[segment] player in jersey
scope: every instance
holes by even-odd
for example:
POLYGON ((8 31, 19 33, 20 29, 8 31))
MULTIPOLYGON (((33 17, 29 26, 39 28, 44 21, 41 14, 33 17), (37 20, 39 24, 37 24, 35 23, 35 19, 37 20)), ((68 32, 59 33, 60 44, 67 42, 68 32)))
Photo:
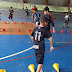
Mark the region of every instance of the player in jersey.
MULTIPOLYGON (((1 20, 1 16, 0 17, 0 22, 1 20)), ((0 13, 1 14, 1 11, 0 13)))
POLYGON ((43 61, 44 57, 45 49, 44 39, 46 38, 50 38, 51 42, 50 51, 53 51, 54 50, 53 45, 53 41, 52 34, 47 30, 44 28, 46 27, 48 23, 48 19, 46 17, 42 17, 44 18, 41 18, 40 25, 37 26, 39 27, 36 27, 33 31, 31 35, 31 39, 32 39, 34 45, 33 45, 35 53, 36 59, 36 63, 38 63, 37 71, 35 72, 43 72, 43 61))
POLYGON ((35 14, 34 21, 36 25, 37 27, 38 25, 38 24, 40 21, 40 14, 36 11, 38 10, 34 9, 35 14))
POLYGON ((34 22, 35 13, 34 10, 35 8, 37 11, 37 8, 34 4, 33 7, 31 10, 33 12, 32 17, 32 21, 34 22))
POLYGON ((7 21, 8 24, 11 17, 12 23, 13 23, 13 12, 14 12, 12 8, 12 6, 9 11, 8 23, 7 21))
MULTIPOLYGON (((55 33, 55 29, 53 19, 52 15, 49 13, 49 8, 47 7, 45 7, 43 11, 44 11, 45 16, 49 21, 46 27, 45 26, 46 30, 50 31, 50 24, 51 24, 53 29, 53 33, 55 33)), ((53 45, 55 43, 53 40, 53 45)), ((50 39, 49 40, 50 42, 50 39)))
POLYGON ((64 28, 67 23, 67 29, 69 26, 68 21, 70 21, 70 18, 67 12, 64 18, 65 22, 65 23, 63 27, 64 28))

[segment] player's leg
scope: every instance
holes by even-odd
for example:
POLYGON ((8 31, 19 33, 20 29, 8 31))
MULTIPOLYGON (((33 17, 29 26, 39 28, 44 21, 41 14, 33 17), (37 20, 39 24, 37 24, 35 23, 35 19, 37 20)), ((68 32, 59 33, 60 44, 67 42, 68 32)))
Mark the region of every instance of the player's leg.
MULTIPOLYGON (((1 16, 0 17, 0 22, 1 20, 1 16)), ((1 11, 0 13, 1 14, 1 11)))
POLYGON ((67 22, 67 29, 69 27, 68 20, 67 22))
POLYGON ((26 10, 26 15, 25 15, 27 18, 27 12, 26 10))
POLYGON ((1 22, 1 18, 0 16, 0 20, 1 22))
POLYGON ((34 14, 32 14, 32 21, 34 21, 34 14))
POLYGON ((9 24, 10 16, 9 14, 8 20, 7 24, 8 22, 9 24))
POLYGON ((43 64, 40 71, 41 72, 43 72, 43 64))
POLYGON ((40 71, 43 72, 43 68, 43 64, 38 64, 38 67, 36 72, 40 72, 40 71), (41 71, 41 70, 42 70, 42 71, 41 71))
POLYGON ((13 14, 11 17, 12 22, 10 23, 13 23, 13 14))
POLYGON ((37 53, 35 54, 36 56, 36 63, 38 63, 37 71, 35 72, 41 72, 39 71, 43 72, 43 65, 44 53, 37 53))
POLYGON ((28 16, 28 10, 27 12, 27 18, 28 16))
POLYGON ((67 22, 67 20, 66 20, 63 26, 63 28, 64 28, 67 22))
MULTIPOLYGON (((53 46, 55 43, 55 41, 53 41, 53 46)), ((47 40, 51 41, 50 38, 47 40)))

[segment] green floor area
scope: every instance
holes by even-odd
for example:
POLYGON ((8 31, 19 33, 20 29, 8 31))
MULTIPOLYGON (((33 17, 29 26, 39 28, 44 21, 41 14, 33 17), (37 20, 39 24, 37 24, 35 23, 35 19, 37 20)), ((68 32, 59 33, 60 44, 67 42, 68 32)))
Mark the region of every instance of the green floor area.
MULTIPOLYGON (((23 9, 23 4, 22 3, 12 2, 8 1, 10 2, 6 1, 0 1, 0 8, 10 8, 11 6, 16 9, 23 9)), ((50 11, 61 12, 67 12, 68 10, 68 8, 67 7, 63 7, 53 6, 48 6, 50 9, 50 11)), ((27 6, 30 11, 33 6, 33 4, 25 3, 24 4, 24 10, 27 6)), ((37 5, 35 6, 39 9, 37 10, 44 10, 42 9, 46 6, 44 5, 37 5)), ((71 10, 72 12, 72 7, 70 8, 71 10)))

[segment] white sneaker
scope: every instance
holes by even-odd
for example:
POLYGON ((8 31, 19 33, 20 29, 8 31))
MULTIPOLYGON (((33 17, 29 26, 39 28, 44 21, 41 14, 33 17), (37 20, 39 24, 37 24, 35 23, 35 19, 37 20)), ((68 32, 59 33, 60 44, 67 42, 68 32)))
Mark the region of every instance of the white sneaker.
POLYGON ((11 23, 13 23, 12 21, 11 23))
POLYGON ((68 26, 69 26, 69 25, 68 24, 68 26))
POLYGON ((7 24, 9 23, 8 21, 7 24))

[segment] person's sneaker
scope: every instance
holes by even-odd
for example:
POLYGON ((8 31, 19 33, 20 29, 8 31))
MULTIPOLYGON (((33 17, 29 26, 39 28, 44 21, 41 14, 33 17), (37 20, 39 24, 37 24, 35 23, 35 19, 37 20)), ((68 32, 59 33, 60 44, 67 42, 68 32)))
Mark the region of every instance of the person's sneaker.
POLYGON ((8 21, 7 24, 9 23, 8 21))
POLYGON ((12 21, 11 23, 13 23, 12 21))
POLYGON ((69 25, 66 27, 69 28, 69 25))
POLYGON ((55 41, 53 41, 53 46, 55 43, 55 41))
POLYGON ((65 28, 65 26, 62 27, 65 28))

